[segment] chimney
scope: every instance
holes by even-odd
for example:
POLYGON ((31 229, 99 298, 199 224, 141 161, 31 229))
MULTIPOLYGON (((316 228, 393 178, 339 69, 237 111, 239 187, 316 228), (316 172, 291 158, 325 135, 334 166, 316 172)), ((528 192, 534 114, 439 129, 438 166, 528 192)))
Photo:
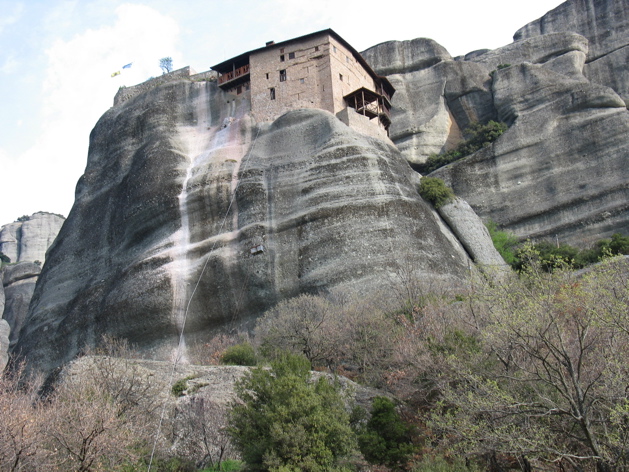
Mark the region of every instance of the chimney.
POLYGON ((269 41, 267 42, 266 43, 266 47, 268 47, 273 45, 276 43, 273 41, 269 41))

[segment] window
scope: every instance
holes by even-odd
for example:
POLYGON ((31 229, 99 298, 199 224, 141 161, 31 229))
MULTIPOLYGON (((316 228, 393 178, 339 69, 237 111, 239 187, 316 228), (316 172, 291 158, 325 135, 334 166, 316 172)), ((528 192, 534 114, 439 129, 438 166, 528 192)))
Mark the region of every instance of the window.
POLYGON ((319 51, 319 46, 315 46, 314 49, 315 52, 319 51))
POLYGON ((242 86, 240 85, 238 86, 237 87, 237 94, 241 94, 242 92, 242 86))
POLYGON ((275 100, 276 96, 275 92, 275 88, 271 88, 269 89, 270 91, 270 98, 271 100, 275 100))
POLYGON ((336 46, 333 45, 332 48, 333 46, 333 52, 336 53, 337 51, 336 46))
POLYGON ((280 61, 283 62, 285 61, 285 57, 284 55, 280 55, 280 61))
POLYGON ((269 77, 269 73, 266 73, 266 78, 268 81, 269 77))
POLYGON ((281 48, 280 51, 281 54, 283 54, 285 50, 285 48, 281 48))
POLYGON ((346 57, 346 62, 349 63, 350 61, 349 57, 347 55, 346 57))
POLYGON ((279 72, 279 76, 280 82, 282 82, 286 81, 286 70, 280 70, 279 72))
POLYGON ((343 81, 343 75, 339 73, 339 77, 340 81, 343 81))
POLYGON ((305 83, 305 78, 300 78, 300 83, 303 84, 305 83))
POLYGON ((293 59, 295 58, 295 54, 294 52, 290 52, 288 56, 289 59, 293 59))

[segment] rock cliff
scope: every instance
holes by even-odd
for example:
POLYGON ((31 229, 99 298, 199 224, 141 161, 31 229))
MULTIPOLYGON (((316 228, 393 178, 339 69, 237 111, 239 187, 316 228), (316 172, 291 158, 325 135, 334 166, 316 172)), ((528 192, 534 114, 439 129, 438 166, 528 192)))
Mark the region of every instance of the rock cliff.
POLYGON ((62 216, 50 213, 42 212, 37 212, 32 215, 23 221, 18 221, 4 225, 0 229, 0 251, 9 257, 13 263, 25 261, 32 262, 36 261, 45 262, 46 252, 56 237, 65 220, 62 216))
MULTIPOLYGON (((434 176, 442 178, 485 220, 491 219, 522 238, 551 238, 575 245, 585 246, 614 232, 629 233, 628 193, 629 169, 627 165, 629 117, 624 100, 610 88, 593 79, 592 66, 596 58, 613 61, 619 78, 625 76, 626 60, 617 54, 624 54, 629 12, 626 1, 570 1, 517 32, 516 42, 492 51, 479 51, 452 60, 429 40, 385 43, 364 51, 363 56, 381 73, 392 73, 388 77, 397 89, 393 99, 391 138, 411 164, 423 163, 430 154, 450 150, 463 140, 463 130, 473 121, 499 120, 509 124, 509 130, 492 145, 464 159, 434 172, 434 176)), ((623 94, 623 87, 607 81, 623 94)))
POLYGON ((626 101, 629 100, 629 82, 626 72, 629 61, 629 36, 627 32, 629 28, 629 0, 568 0, 537 20, 525 26, 516 32, 513 39, 517 41, 551 33, 566 32, 573 32, 584 36, 589 41, 589 50, 584 70, 585 76, 593 82, 611 87, 626 101))
POLYGON ((10 333, 9 338, 11 347, 15 345, 19 337, 22 327, 27 316, 29 306, 41 269, 39 265, 32 262, 22 262, 15 265, 11 265, 4 267, 2 274, 2 282, 5 299, 4 309, 2 318, 7 322, 10 329, 10 333))
POLYGON ((184 80, 158 86, 109 110, 92 131, 86 171, 78 183, 74 207, 49 253, 16 348, 45 371, 71 359, 86 344, 95 345, 103 333, 123 338, 155 358, 169 359, 178 342, 178 332, 185 322, 185 342, 191 344, 228 323, 246 323, 280 300, 300 293, 344 289, 365 294, 379 287, 400 269, 398 263, 412 264, 417 276, 458 285, 464 281, 471 262, 462 246, 416 190, 412 171, 395 146, 355 132, 326 111, 293 110, 272 123, 253 124, 248 111, 248 104, 220 91, 215 83, 184 80))
POLYGON ((627 37, 625 1, 571 0, 519 31, 516 42, 492 51, 483 50, 453 59, 442 46, 428 39, 383 43, 364 52, 365 58, 395 86, 390 136, 395 145, 354 132, 326 111, 293 110, 271 123, 254 123, 247 99, 222 92, 210 78, 181 78, 126 90, 92 130, 87 167, 77 186, 74 207, 47 256, 15 349, 26 354, 32 366, 47 371, 73 358, 86 345, 96 345, 102 333, 124 338, 154 359, 170 359, 182 328, 187 345, 200 342, 217 329, 246 325, 278 301, 302 293, 341 289, 365 294, 377 289, 404 267, 413 267, 415 277, 452 285, 464 283, 472 258, 481 264, 501 265, 487 246, 487 236, 472 210, 524 238, 549 238, 582 246, 618 231, 629 235, 629 169, 627 165, 629 117, 624 101, 609 85, 623 95, 622 81, 596 79, 593 64, 613 61, 612 75, 625 68, 623 38, 627 37), (503 120, 510 128, 493 144, 433 173, 447 182, 472 208, 460 201, 441 211, 446 222, 416 193, 418 175, 410 168, 424 162, 429 155, 455 148, 464 138, 464 130, 474 121, 503 120), (620 30, 601 36, 612 25, 620 30))

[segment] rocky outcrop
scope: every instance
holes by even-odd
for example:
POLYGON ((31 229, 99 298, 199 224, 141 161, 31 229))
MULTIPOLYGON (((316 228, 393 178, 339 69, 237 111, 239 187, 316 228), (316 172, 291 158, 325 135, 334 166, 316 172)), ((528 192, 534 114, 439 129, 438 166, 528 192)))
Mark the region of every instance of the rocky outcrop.
POLYGON ((403 74, 425 69, 429 68, 443 61, 448 61, 453 59, 446 49, 435 41, 427 38, 418 38, 408 41, 391 41, 379 44, 361 53, 364 58, 379 75, 403 74))
POLYGON ((37 212, 32 215, 23 221, 18 221, 4 225, 0 229, 0 251, 9 257, 13 263, 26 261, 31 262, 38 261, 45 262, 46 252, 56 237, 65 220, 62 216, 55 214, 43 212, 37 212))
MULTIPOLYGON (((444 60, 441 53, 435 65, 421 70, 405 72, 399 68, 389 78, 398 90, 393 98, 391 138, 412 165, 424 162, 429 155, 450 150, 463 139, 462 131, 473 120, 484 122, 492 119, 505 122, 511 127, 494 145, 435 172, 434 176, 441 177, 485 220, 491 219, 522 238, 551 238, 576 245, 585 246, 614 232, 629 233, 629 218, 626 189, 629 176, 626 164, 628 114, 623 100, 611 89, 590 81, 583 72, 592 57, 593 46, 584 37, 568 29, 563 33, 544 27, 537 36, 531 33, 520 33, 518 41, 493 51, 479 51, 454 61, 444 60)), ((395 62, 402 53, 396 51, 403 43, 385 43, 365 52, 366 57, 378 59, 373 65, 386 64, 388 51, 395 51, 390 60, 395 62)), ((613 20, 618 25, 624 25, 629 10, 610 6, 611 2, 594 2, 598 10, 613 11, 620 17, 613 20)), ((607 12, 599 21, 591 17, 600 32, 606 27, 607 12)), ((564 8, 580 3, 570 0, 564 8)))
POLYGON ((629 131, 629 115, 621 99, 609 88, 571 79, 539 66, 526 63, 495 72, 493 83, 495 103, 500 119, 511 124, 511 128, 494 144, 463 160, 434 172, 434 176, 441 177, 461 196, 467 200, 481 217, 489 218, 523 238, 552 238, 572 244, 584 246, 615 232, 629 233, 628 194, 629 169, 626 164, 629 146, 625 137, 629 131))
MULTIPOLYGON (((0 319, 0 373, 4 368, 8 361, 9 339, 10 331, 10 327, 8 323, 4 319, 0 319)), ((4 312, 5 300, 5 296, 4 291, 3 284, 0 283, 0 313, 4 312)), ((0 269, 0 276, 1 278, 3 273, 0 269)))
POLYGON ((255 125, 248 114, 248 104, 220 91, 215 83, 183 81, 158 86, 109 110, 92 131, 87 168, 78 184, 75 204, 50 252, 39 281, 16 350, 27 353, 31 364, 46 371, 70 359, 86 345, 95 345, 103 334, 124 338, 154 358, 169 359, 178 342, 178 332, 185 322, 185 340, 189 346, 230 323, 245 324, 280 300, 306 292, 311 293, 337 289, 369 294, 397 269, 398 260, 413 264, 416 275, 455 284, 464 282, 470 261, 465 251, 418 194, 411 179, 413 173, 396 148, 386 142, 357 133, 330 114, 319 110, 295 110, 268 124, 255 125))
POLYGON ((486 227, 478 216, 466 201, 456 197, 453 201, 443 205, 438 210, 440 215, 452 230, 479 268, 489 275, 493 275, 501 277, 510 272, 510 269, 493 245, 490 235, 486 227))
POLYGON ((627 32, 629 28, 629 0, 568 0, 546 14, 542 17, 518 30, 514 36, 515 41, 560 32, 573 32, 581 35, 589 40, 589 51, 585 68, 585 76, 593 82, 608 86, 614 89, 625 101, 629 100, 629 83, 626 72, 629 61, 629 36, 627 32))
POLYGON ((8 363, 9 359, 9 353, 8 355, 9 347, 9 341, 10 329, 9 325, 6 320, 0 319, 0 372, 2 372, 8 363))
POLYGON ((34 263, 26 262, 22 262, 15 265, 6 266, 3 273, 2 282, 5 299, 5 304, 3 314, 3 319, 7 322, 10 329, 10 334, 9 338, 11 347, 15 345, 18 339, 28 312, 29 305, 35 288, 38 276, 41 271, 41 267, 34 263))

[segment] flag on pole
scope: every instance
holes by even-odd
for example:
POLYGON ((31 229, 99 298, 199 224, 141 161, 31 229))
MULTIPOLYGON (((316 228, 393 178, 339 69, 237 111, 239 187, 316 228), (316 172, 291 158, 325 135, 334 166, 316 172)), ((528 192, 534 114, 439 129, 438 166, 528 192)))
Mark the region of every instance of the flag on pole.
POLYGON ((117 71, 111 74, 111 76, 112 78, 116 76, 121 74, 121 72, 119 71, 117 71))
POLYGON ((126 69, 131 68, 131 67, 133 63, 130 63, 125 65, 121 68, 123 69, 126 69))

